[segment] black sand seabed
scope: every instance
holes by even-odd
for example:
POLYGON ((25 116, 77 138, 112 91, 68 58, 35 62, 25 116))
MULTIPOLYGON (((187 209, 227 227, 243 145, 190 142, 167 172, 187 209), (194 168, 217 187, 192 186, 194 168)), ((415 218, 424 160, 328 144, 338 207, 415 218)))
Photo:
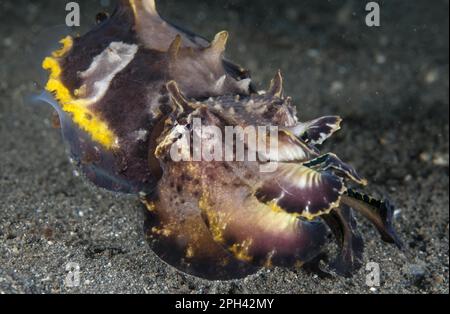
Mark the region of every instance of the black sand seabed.
MULTIPOLYGON (((360 219, 361 229, 367 242, 365 261, 380 263, 382 286, 374 290, 367 286, 365 268, 350 279, 339 278, 321 279, 305 272, 280 269, 266 270, 244 280, 232 282, 209 282, 183 275, 161 262, 148 248, 143 238, 141 212, 135 198, 120 198, 88 186, 72 174, 73 170, 66 157, 59 132, 50 126, 51 109, 44 106, 32 106, 22 100, 37 78, 36 66, 50 46, 41 33, 59 33, 53 26, 64 23, 65 1, 3 1, 0 6, 0 293, 327 293, 449 293, 449 67, 448 0, 428 1, 382 1, 382 28, 370 29, 365 24, 364 1, 246 1, 242 0, 186 1, 161 1, 160 9, 163 15, 210 38, 217 32, 227 28, 231 34, 228 56, 252 70, 255 81, 265 87, 278 68, 284 70, 287 93, 295 99, 302 121, 328 114, 339 114, 345 118, 344 129, 323 149, 336 152, 342 159, 350 161, 371 183, 368 189, 378 196, 390 196, 399 210, 396 225, 408 249, 407 255, 380 242, 377 233, 360 219), (65 268, 70 261, 81 266, 81 286, 76 289, 64 286, 65 268)), ((101 6, 97 1, 80 1, 83 15, 81 33, 88 29, 101 6)))

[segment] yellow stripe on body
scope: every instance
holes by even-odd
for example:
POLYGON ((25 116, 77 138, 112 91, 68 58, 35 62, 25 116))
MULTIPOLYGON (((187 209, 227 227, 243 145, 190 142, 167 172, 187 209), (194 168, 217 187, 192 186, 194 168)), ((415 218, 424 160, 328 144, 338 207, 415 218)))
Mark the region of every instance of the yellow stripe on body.
POLYGON ((69 36, 59 41, 63 46, 62 48, 52 53, 52 57, 45 58, 43 62, 42 67, 50 72, 50 76, 45 88, 49 92, 54 93, 57 100, 64 112, 71 114, 73 122, 92 137, 92 140, 102 145, 108 149, 113 149, 117 147, 117 137, 110 129, 106 122, 103 121, 94 114, 88 107, 86 103, 83 99, 74 99, 70 91, 63 83, 61 78, 62 70, 58 59, 63 57, 73 48, 73 39, 69 36))
POLYGON ((60 40, 60 43, 64 46, 61 48, 53 52, 52 55, 55 58, 59 58, 63 57, 72 49, 73 45, 73 38, 70 36, 68 36, 60 40))

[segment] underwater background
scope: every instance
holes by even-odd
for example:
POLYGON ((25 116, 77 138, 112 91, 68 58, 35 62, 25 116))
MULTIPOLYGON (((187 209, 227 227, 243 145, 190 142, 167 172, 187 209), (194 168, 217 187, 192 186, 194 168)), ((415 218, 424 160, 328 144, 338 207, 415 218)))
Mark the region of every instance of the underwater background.
MULTIPOLYGON (((364 267, 352 278, 320 278, 303 270, 295 271, 280 269, 264 270, 246 279, 232 282, 210 282, 183 275, 162 262, 152 253, 143 237, 141 212, 138 199, 117 196, 93 188, 75 176, 64 151, 60 132, 52 127, 51 108, 30 103, 29 94, 44 84, 45 74, 39 69, 41 60, 57 46, 57 39, 65 34, 65 1, 0 0, 0 293, 346 293, 448 293, 449 281, 449 41, 449 0, 424 1, 381 1, 381 27, 369 28, 365 23, 367 1, 259 0, 160 0, 157 5, 162 16, 210 39, 221 30, 229 30, 230 38, 226 56, 250 69, 259 89, 266 88, 278 68, 284 72, 286 93, 294 98, 301 120, 309 120, 321 115, 338 114, 344 118, 343 130, 324 147, 351 163, 365 177, 370 179, 369 190, 379 197, 389 197, 398 209, 396 227, 407 247, 406 254, 381 243, 376 232, 360 218, 361 230, 366 240, 365 261, 379 263, 381 270, 381 287, 374 289, 366 285, 367 272, 364 267), (64 284, 67 263, 77 263, 81 269, 80 287, 70 288, 64 284)), ((82 34, 95 24, 95 15, 107 8, 108 1, 78 1, 82 10, 81 26, 73 31, 82 34)))

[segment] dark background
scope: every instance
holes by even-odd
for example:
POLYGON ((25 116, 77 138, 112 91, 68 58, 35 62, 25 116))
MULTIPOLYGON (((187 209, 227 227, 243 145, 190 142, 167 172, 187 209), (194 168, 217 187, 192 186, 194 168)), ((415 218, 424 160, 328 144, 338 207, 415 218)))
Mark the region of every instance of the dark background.
MULTIPOLYGON (((32 82, 45 83, 38 68, 43 56, 49 53, 63 30, 65 18, 65 1, 0 1, 0 293, 86 292, 91 293, 344 293, 448 293, 449 243, 449 67, 448 0, 424 1, 381 1, 382 27, 370 28, 365 25, 365 1, 278 1, 259 0, 158 1, 162 15, 209 38, 225 28, 231 35, 227 56, 250 69, 260 89, 265 88, 278 68, 285 73, 286 92, 295 99, 301 120, 308 120, 321 115, 338 114, 345 118, 344 129, 325 147, 356 167, 371 183, 368 189, 376 196, 390 196, 399 210, 396 225, 408 248, 406 255, 380 242, 377 233, 361 220, 361 228, 367 243, 365 261, 380 263, 383 286, 374 290, 366 286, 364 268, 351 279, 321 279, 305 272, 280 269, 266 270, 244 280, 232 282, 207 282, 183 275, 161 262, 148 248, 142 233, 142 220, 137 200, 133 198, 121 198, 92 188, 73 175, 58 131, 51 128, 51 108, 33 105, 22 99, 36 87, 32 82), (68 262, 80 263, 81 270, 81 287, 73 289, 64 286, 65 267, 68 262)), ((102 9, 99 1, 79 1, 83 17, 81 27, 75 31, 83 34, 94 22, 95 14, 102 9)))

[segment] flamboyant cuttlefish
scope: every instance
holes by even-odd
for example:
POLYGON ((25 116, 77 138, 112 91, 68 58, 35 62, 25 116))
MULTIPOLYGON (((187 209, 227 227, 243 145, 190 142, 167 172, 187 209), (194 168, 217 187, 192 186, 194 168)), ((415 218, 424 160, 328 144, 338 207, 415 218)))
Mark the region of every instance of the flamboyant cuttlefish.
POLYGON ((223 280, 246 277, 264 267, 298 267, 315 261, 322 252, 330 229, 336 238, 341 251, 329 266, 340 275, 349 275, 362 265, 363 241, 356 229, 354 210, 359 212, 375 225, 384 241, 402 246, 392 226, 393 208, 388 201, 377 201, 346 187, 349 181, 361 185, 367 184, 354 169, 333 154, 320 154, 317 147, 340 128, 341 119, 332 115, 304 123, 298 121, 292 99, 284 95, 282 74, 277 73, 267 92, 256 92, 248 71, 223 57, 229 33, 220 31, 211 42, 164 20, 157 12, 154 0, 121 0, 112 16, 99 15, 98 26, 83 36, 74 38, 69 36, 61 40, 62 47, 44 60, 43 67, 51 73, 46 87, 47 95, 42 97, 53 104, 58 113, 61 127, 72 160, 88 180, 97 186, 114 192, 138 195, 145 206, 145 235, 151 247, 162 260, 189 274, 212 280, 223 280), (223 151, 218 154, 224 159, 196 160, 191 157, 199 150, 191 145, 196 135, 207 144, 199 149, 214 149, 217 156, 216 144, 225 144, 225 138, 197 131, 194 122, 223 131, 228 128, 271 127, 276 136, 277 150, 267 153, 269 132, 235 134, 231 146, 242 144, 244 154, 256 149, 257 159, 236 160, 237 149, 225 158, 223 151), (182 153, 181 161, 173 158, 173 151, 182 153), (272 165, 272 171, 261 171, 263 165, 272 165), (264 145, 251 145, 252 139, 264 145), (52 95, 58 102, 51 101, 52 95))

